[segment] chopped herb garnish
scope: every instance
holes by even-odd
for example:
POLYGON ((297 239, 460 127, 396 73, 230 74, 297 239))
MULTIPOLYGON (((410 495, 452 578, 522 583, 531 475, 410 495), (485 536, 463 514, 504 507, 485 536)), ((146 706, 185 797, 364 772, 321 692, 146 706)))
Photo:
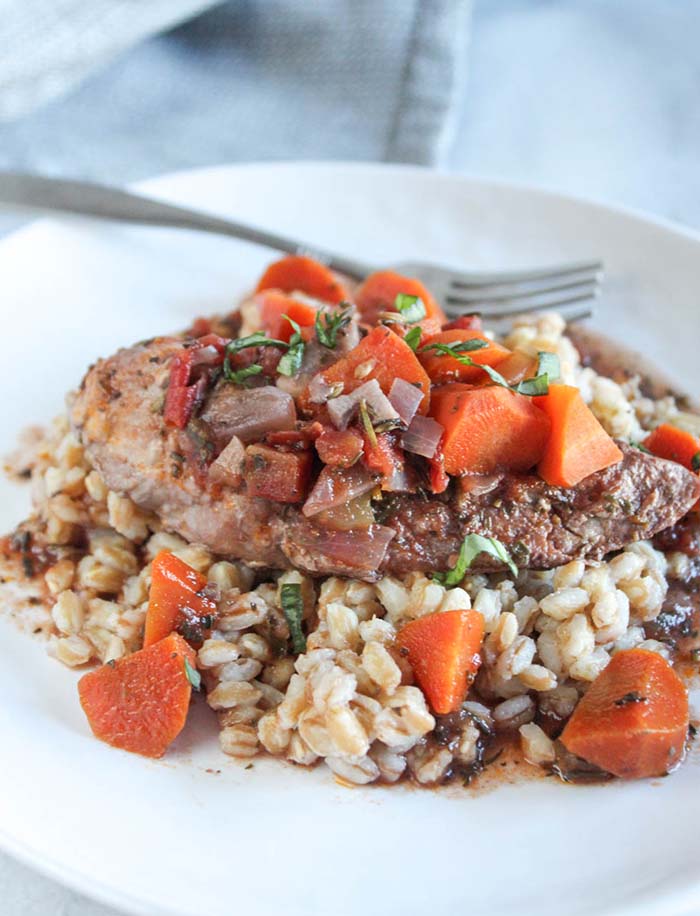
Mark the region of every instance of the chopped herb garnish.
POLYGON ((422 333, 422 329, 416 325, 406 333, 404 337, 404 342, 415 352, 420 344, 422 333))
POLYGON ((263 367, 259 364, 255 363, 238 370, 232 370, 224 364, 224 374, 227 380, 237 384, 245 384, 247 379, 262 373, 263 367))
POLYGON ((187 658, 184 658, 184 666, 187 679, 194 690, 199 692, 201 685, 201 674, 192 666, 187 658))
POLYGON ((363 427, 368 438, 373 447, 377 447, 378 443, 375 429, 372 422, 366 400, 362 398, 359 403, 359 412, 363 427))
POLYGON ((518 574, 518 569, 502 543, 496 539, 476 534, 470 534, 465 537, 462 543, 457 561, 453 569, 445 573, 434 573, 433 578, 442 584, 449 587, 457 586, 463 579, 475 558, 482 553, 487 553, 502 563, 506 565, 514 576, 518 574))
POLYGON ((700 472, 700 452, 697 452, 692 456, 691 463, 692 470, 696 472, 700 472))
POLYGON ((301 367, 303 359, 305 346, 301 333, 301 329, 298 323, 286 315, 281 316, 286 319, 292 327, 294 332, 291 336, 287 350, 278 363, 277 371, 281 374, 287 376, 292 376, 298 373, 301 367))
POLYGON ((289 345, 284 341, 268 337, 266 333, 258 331, 248 336, 235 339, 229 342, 226 347, 227 354, 233 354, 245 349, 252 347, 258 347, 271 346, 286 349, 289 345))
POLYGON ((516 392, 526 396, 537 396, 546 395, 549 390, 549 377, 546 373, 530 379, 526 379, 517 384, 514 388, 516 392))
POLYGON ((461 341, 456 341, 449 343, 436 343, 428 344, 421 348, 421 353, 433 350, 441 354, 451 356, 461 361, 459 354, 483 349, 489 346, 489 342, 478 337, 461 341))
POLYGON ((339 331, 349 323, 351 319, 352 307, 347 307, 341 310, 330 313, 319 310, 316 315, 315 324, 316 336, 320 343, 325 347, 329 349, 334 349, 337 345, 337 336, 339 331))
POLYGON ((560 361, 558 355, 550 352, 540 351, 538 354, 538 359, 537 376, 547 374, 550 382, 560 379, 561 371, 560 361))
POLYGON ((306 639, 302 627, 303 605, 301 590, 301 585, 297 583, 284 583, 280 589, 280 599, 283 613, 288 625, 292 642, 293 651, 298 654, 306 652, 306 639))
POLYGON ((630 445, 635 448, 647 454, 652 454, 650 450, 642 443, 635 441, 630 441, 630 445))
MULTIPOLYGON (((231 368, 230 357, 241 350, 253 347, 261 347, 270 346, 282 349, 288 349, 288 344, 283 341, 268 337, 267 333, 261 332, 256 332, 245 337, 234 339, 227 344, 223 364, 223 373, 225 378, 230 381, 238 383, 251 375, 257 374, 262 368, 253 372, 249 372, 245 375, 236 378, 237 373, 231 368)), ((246 370, 238 370, 242 373, 246 370)), ((249 369, 253 367, 245 367, 249 369)))
POLYGON ((632 704, 643 703, 647 703, 647 697, 641 695, 636 691, 631 691, 614 701, 614 706, 623 707, 632 704))
POLYGON ((405 294, 397 294, 394 304, 396 311, 399 312, 406 323, 414 323, 423 320, 426 316, 426 309, 422 300, 417 296, 405 294))

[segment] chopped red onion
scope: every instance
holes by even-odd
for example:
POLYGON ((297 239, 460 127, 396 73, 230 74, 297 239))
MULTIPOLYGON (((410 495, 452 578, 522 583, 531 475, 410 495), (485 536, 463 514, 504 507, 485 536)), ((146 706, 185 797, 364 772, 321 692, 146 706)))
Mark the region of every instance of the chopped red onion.
POLYGON ((236 486, 241 482, 243 464, 245 457, 245 447, 242 441, 234 435, 228 444, 209 468, 208 473, 210 478, 215 482, 236 486))
POLYGON ((401 439, 401 443, 405 450, 422 456, 426 458, 433 458, 437 450, 441 438, 444 432, 443 426, 433 419, 429 417, 416 415, 401 439))
POLYGON ((318 373, 311 380, 308 387, 309 397, 312 403, 321 404, 326 403, 333 396, 336 386, 328 383, 325 379, 322 373, 318 373))
POLYGON ((246 443, 257 441, 268 432, 293 429, 297 418, 294 400, 289 394, 273 386, 269 385, 258 388, 242 389, 228 383, 219 383, 210 397, 201 417, 209 426, 214 439, 220 447, 229 443, 232 437, 236 436, 246 443))
POLYGON ((302 509, 303 514, 308 517, 315 515, 323 511, 343 505, 373 489, 376 484, 375 479, 371 477, 366 469, 360 465, 354 465, 349 468, 332 468, 327 466, 323 468, 302 509))
POLYGON ((360 403, 363 399, 371 411, 373 422, 377 424, 396 421, 400 421, 400 416, 382 390, 376 379, 371 379, 347 395, 342 395, 333 399, 328 402, 328 410, 331 420, 338 429, 345 429, 348 425, 360 403))
POLYGON ((413 385, 401 378, 396 378, 393 383, 389 393, 389 400, 405 425, 409 426, 415 415, 424 395, 421 388, 413 385))
POLYGON ((490 492, 498 486, 503 476, 502 472, 493 474, 464 474, 459 480, 461 490, 463 494, 477 497, 490 492))
POLYGON ((208 346, 192 348, 192 359, 191 366, 208 365, 215 365, 222 361, 222 355, 216 347, 212 345, 206 345, 208 346))
MULTIPOLYGON (((319 563, 319 568, 326 571, 330 562, 339 574, 356 574, 373 573, 378 570, 384 558, 388 546, 396 533, 393 529, 376 524, 360 529, 341 530, 327 529, 309 524, 296 527, 294 534, 294 547, 303 551, 304 559, 308 563, 309 557, 322 558, 325 562, 319 563)), ((293 553, 291 558, 294 563, 293 553)))

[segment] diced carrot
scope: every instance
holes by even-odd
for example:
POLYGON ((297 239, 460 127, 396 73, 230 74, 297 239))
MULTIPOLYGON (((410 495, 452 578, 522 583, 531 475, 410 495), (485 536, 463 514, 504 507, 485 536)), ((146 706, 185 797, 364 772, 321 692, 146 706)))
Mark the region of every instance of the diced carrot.
POLYGON ((551 432, 545 451, 538 466, 538 473, 550 486, 573 487, 585 478, 622 460, 622 452, 606 432, 583 400, 578 388, 557 384, 550 386, 548 394, 535 399, 538 407, 551 419, 551 432))
POLYGON ((163 550, 156 555, 151 566, 151 582, 148 607, 145 620, 144 647, 150 646, 167 636, 185 622, 196 625, 199 619, 217 613, 217 607, 214 601, 201 593, 208 582, 204 576, 170 552, 163 550))
POLYGON ((387 327, 375 327, 352 351, 322 372, 323 377, 328 384, 343 383, 343 393, 348 394, 361 385, 373 378, 377 380, 384 393, 388 394, 395 379, 399 377, 423 390, 424 397, 418 410, 422 413, 427 413, 430 395, 430 381, 414 352, 399 336, 387 327))
POLYGON ((148 757, 160 758, 184 726, 189 706, 192 686, 186 672, 185 661, 194 669, 197 655, 182 637, 174 633, 156 643, 85 674, 78 683, 80 702, 93 732, 97 738, 115 747, 148 757))
POLYGON ((682 681, 668 662, 658 654, 642 649, 631 649, 618 652, 585 693, 568 722, 561 736, 562 742, 570 752, 619 777, 631 779, 664 775, 677 765, 683 756, 689 723, 688 695, 682 681))
MULTIPOLYGON (((434 350, 427 350, 419 353, 421 362, 433 384, 441 384, 451 381, 478 383, 489 377, 477 366, 464 365, 453 356, 434 350)), ((490 340, 481 331, 465 329, 454 329, 441 332, 430 339, 427 344, 452 344, 473 339, 484 341, 487 345, 481 349, 462 353, 478 364, 496 367, 510 355, 511 351, 499 344, 490 340)))
POLYGON ((397 642, 401 652, 406 654, 416 680, 433 711, 440 715, 448 714, 458 709, 464 699, 481 663, 479 652, 484 636, 484 622, 481 614, 473 610, 450 610, 426 615, 408 623, 397 633, 397 642))
POLYGON ((515 385, 527 378, 534 377, 537 369, 538 360, 521 350, 516 349, 502 361, 498 365, 498 371, 510 385, 515 385))
POLYGON ((293 327, 290 322, 286 320, 285 315, 294 321, 302 328, 313 327, 318 312, 313 306, 295 299, 283 292, 271 289, 262 291, 255 297, 259 307, 262 327, 269 337, 288 342, 294 331, 293 327))
MULTIPOLYGON (((670 424, 661 424, 643 442, 644 446, 656 456, 674 461, 695 472, 700 472, 700 438, 694 436, 690 433, 670 424)), ((700 512, 700 499, 694 506, 691 511, 700 512)))
POLYGON ((401 294, 415 296, 421 299, 425 307, 427 318, 435 318, 442 324, 448 319, 432 295, 419 280, 407 277, 390 270, 385 270, 370 274, 358 289, 355 298, 355 302, 364 322, 370 324, 376 324, 380 312, 396 311, 395 304, 396 297, 401 294))
POLYGON ((352 466, 363 454, 363 438, 355 429, 338 430, 327 426, 323 432, 316 440, 315 445, 320 459, 323 463, 332 467, 346 468, 352 466))
POLYGON ((348 291, 329 268, 310 257, 298 255, 289 255, 269 265, 257 285, 256 292, 271 289, 280 290, 287 293, 302 292, 312 297, 334 304, 348 299, 348 291))
POLYGON ((454 382, 433 391, 431 415, 446 429, 442 446, 446 472, 451 475, 467 473, 490 473, 498 469, 525 471, 537 464, 543 454, 549 435, 550 423, 546 415, 533 404, 531 399, 500 386, 474 387, 454 382))
POLYGON ((306 497, 313 461, 313 454, 309 450, 297 452, 283 451, 260 444, 247 446, 244 469, 248 495, 283 503, 298 503, 306 497))
POLYGON ((674 461, 683 465, 687 468, 696 471, 700 470, 700 439, 688 432, 670 424, 661 424, 647 436, 643 443, 646 448, 656 456, 674 461))

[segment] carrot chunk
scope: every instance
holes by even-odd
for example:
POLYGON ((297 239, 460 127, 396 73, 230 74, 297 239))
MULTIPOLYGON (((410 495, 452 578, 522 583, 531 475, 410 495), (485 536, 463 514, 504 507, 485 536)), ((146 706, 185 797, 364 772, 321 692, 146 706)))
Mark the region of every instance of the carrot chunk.
POLYGON ((425 306, 426 318, 435 318, 442 325, 448 319, 432 295, 419 280, 407 277, 390 270, 376 272, 367 277, 356 293, 355 302, 364 322, 368 324, 376 324, 380 313, 386 311, 396 311, 395 302, 397 296, 402 294, 420 298, 425 306))
POLYGON ((263 330, 272 338, 288 342, 294 331, 292 324, 284 316, 294 321, 302 328, 313 327, 318 312, 313 306, 295 299, 283 292, 271 289, 263 291, 256 296, 256 300, 259 306, 262 325, 263 330))
POLYGON ((622 460, 622 452, 606 432, 585 403, 578 389, 574 387, 559 384, 550 386, 548 394, 536 399, 537 406, 543 410, 551 420, 551 434, 544 454, 538 466, 538 473, 551 486, 572 487, 595 472, 606 468, 622 460))
MULTIPOLYGON (((693 435, 670 424, 660 424, 644 441, 644 446, 656 456, 674 461, 697 473, 700 472, 700 438, 693 435)), ((700 499, 691 511, 700 512, 700 499)))
POLYGON ((478 383, 489 378, 478 366, 485 365, 496 367, 510 355, 511 351, 499 344, 490 340, 478 330, 462 329, 458 328, 440 332, 429 339, 426 344, 430 346, 437 344, 449 345, 464 341, 475 340, 482 341, 487 345, 480 349, 462 353, 479 365, 475 366, 465 365, 451 355, 435 350, 425 350, 420 353, 421 362, 433 384, 441 384, 451 381, 478 383))
POLYGON ((173 634, 131 655, 109 663, 84 675, 78 684, 80 702, 93 732, 97 738, 115 747, 148 757, 159 758, 184 727, 190 700, 192 687, 186 669, 185 660, 193 670, 197 658, 194 651, 179 634, 173 634))
POLYGON ((619 777, 628 779, 661 776, 678 764, 682 758, 689 724, 688 696, 682 681, 667 661, 656 653, 641 649, 631 649, 617 653, 583 696, 561 735, 562 742, 572 753, 619 777))
POLYGON ((451 610, 429 614, 412 621, 404 626, 397 635, 397 642, 402 652, 406 654, 417 682, 434 712, 441 715, 456 711, 465 698, 469 685, 475 676, 481 662, 479 653, 484 633, 483 615, 474 610, 451 610))
POLYGON ((430 395, 430 381, 412 349, 400 337, 387 327, 381 326, 373 329, 354 349, 323 372, 323 378, 331 385, 342 382, 344 395, 372 379, 376 379, 385 394, 388 394, 395 379, 399 377, 423 390, 424 397, 418 410, 422 413, 427 413, 430 395))
POLYGON ((473 388, 462 383, 455 383, 433 390, 431 414, 445 429, 442 445, 445 471, 452 476, 467 473, 490 473, 500 468, 516 471, 526 471, 535 465, 542 456, 549 435, 550 423, 546 415, 534 405, 530 399, 499 386, 473 388))
POLYGON ((298 255, 289 255, 269 265, 257 285, 256 292, 271 289, 280 290, 287 293, 300 292, 329 303, 336 304, 349 298, 348 291, 329 268, 310 257, 298 255))
POLYGON ((163 639, 185 622, 195 623, 199 620, 217 612, 217 607, 214 601, 202 594, 207 582, 205 577, 173 554, 167 551, 160 551, 153 560, 151 571, 151 584, 149 594, 149 602, 145 620, 144 647, 147 647, 163 639))

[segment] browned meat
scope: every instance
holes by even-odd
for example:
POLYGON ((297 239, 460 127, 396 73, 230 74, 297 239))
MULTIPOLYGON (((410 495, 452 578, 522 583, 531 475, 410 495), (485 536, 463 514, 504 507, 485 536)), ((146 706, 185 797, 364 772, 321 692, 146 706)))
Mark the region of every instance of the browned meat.
POLYGON ((384 518, 384 524, 397 530, 385 562, 390 569, 406 572, 412 569, 428 570, 442 567, 450 555, 456 553, 465 534, 476 533, 494 537, 508 545, 519 565, 534 568, 550 568, 576 557, 598 559, 632 541, 647 538, 668 527, 689 510, 700 491, 700 480, 678 464, 655 458, 620 442, 624 455, 622 462, 587 478, 576 487, 568 489, 551 487, 534 475, 504 475, 486 494, 461 496, 449 504, 412 498, 403 499, 397 510, 384 518))
POLYGON ((476 532, 497 538, 507 544, 520 566, 551 567, 576 557, 599 558, 633 540, 650 537, 682 517, 700 496, 700 479, 681 467, 624 446, 624 460, 619 465, 594 475, 572 490, 552 488, 535 476, 502 476, 487 493, 446 497, 394 496, 386 498, 381 523, 361 532, 330 533, 304 517, 296 506, 285 507, 209 483, 205 467, 220 447, 203 418, 217 415, 210 398, 199 419, 184 432, 164 428, 160 409, 169 376, 169 361, 182 342, 164 338, 129 348, 97 363, 88 373, 72 408, 72 421, 90 457, 110 488, 130 496, 139 506, 157 513, 165 527, 194 542, 201 542, 218 554, 279 568, 295 565, 316 574, 352 575, 372 579, 383 573, 448 569, 465 533, 476 532), (182 454, 194 459, 182 463, 182 454))

